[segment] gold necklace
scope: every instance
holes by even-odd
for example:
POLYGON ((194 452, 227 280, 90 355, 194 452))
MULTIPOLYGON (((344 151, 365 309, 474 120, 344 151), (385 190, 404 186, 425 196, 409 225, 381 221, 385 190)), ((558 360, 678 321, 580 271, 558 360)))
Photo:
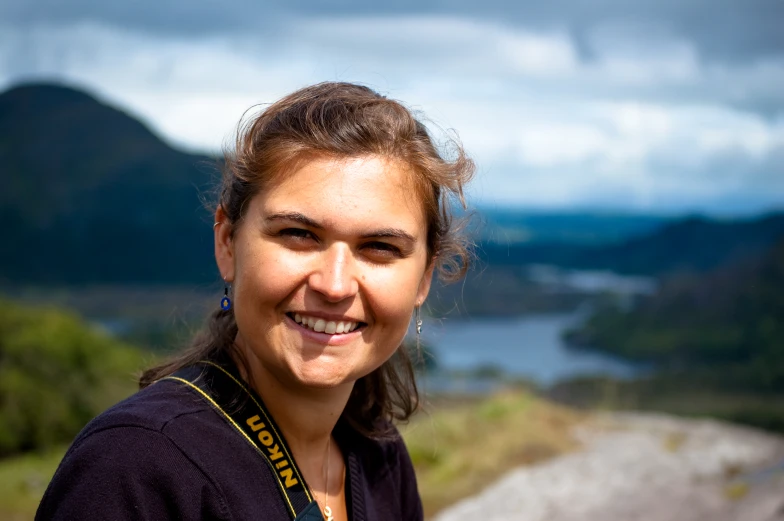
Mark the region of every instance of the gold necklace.
POLYGON ((326 466, 325 486, 324 497, 324 505, 323 513, 327 521, 334 521, 333 515, 331 509, 328 505, 328 498, 329 476, 329 460, 331 441, 331 435, 328 441, 327 447, 326 466))

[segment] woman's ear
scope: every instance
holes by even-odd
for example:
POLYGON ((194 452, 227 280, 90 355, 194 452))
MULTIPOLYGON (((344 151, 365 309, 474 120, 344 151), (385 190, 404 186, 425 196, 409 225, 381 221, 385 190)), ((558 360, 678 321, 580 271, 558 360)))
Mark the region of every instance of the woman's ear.
POLYGON ((435 267, 436 259, 433 258, 426 269, 420 282, 417 292, 416 305, 421 306, 428 296, 431 285, 435 267))
POLYGON ((234 247, 232 239, 232 224, 221 206, 219 206, 215 213, 214 234, 214 245, 216 262, 222 277, 226 282, 232 282, 234 279, 234 247))

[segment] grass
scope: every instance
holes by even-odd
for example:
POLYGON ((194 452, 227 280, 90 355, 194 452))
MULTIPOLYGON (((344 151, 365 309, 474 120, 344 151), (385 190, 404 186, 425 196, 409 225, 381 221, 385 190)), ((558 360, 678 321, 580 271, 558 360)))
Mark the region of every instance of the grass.
POLYGON ((401 429, 417 472, 417 477, 426 517, 430 517, 438 511, 462 498, 475 494, 510 470, 521 465, 538 463, 574 449, 577 445, 571 434, 572 427, 584 419, 583 415, 566 408, 546 402, 525 391, 507 391, 485 399, 436 405, 433 411, 421 413, 401 429))
POLYGON ((5 459, 0 462, 0 519, 7 521, 28 521, 32 520, 43 493, 65 452, 66 447, 61 447, 44 453, 32 453, 5 459))
POLYGON ((662 375, 631 381, 623 381, 601 378, 583 378, 562 382, 546 393, 550 398, 564 404, 583 409, 653 411, 688 417, 709 417, 740 424, 744 424, 778 433, 784 433, 784 394, 741 392, 707 385, 683 375, 677 376, 662 375))

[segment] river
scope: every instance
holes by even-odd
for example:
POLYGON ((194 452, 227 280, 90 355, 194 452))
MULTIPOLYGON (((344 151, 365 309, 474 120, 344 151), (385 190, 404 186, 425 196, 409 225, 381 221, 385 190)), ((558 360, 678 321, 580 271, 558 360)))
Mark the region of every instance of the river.
POLYGON ((621 378, 632 378, 642 370, 637 366, 600 353, 570 349, 561 339, 562 332, 582 318, 581 313, 561 314, 530 315, 514 318, 487 318, 462 321, 455 319, 446 319, 441 321, 425 320, 422 337, 436 357, 439 373, 470 372, 482 368, 495 368, 508 375, 528 380, 546 386, 571 377, 587 375, 606 375, 621 378))

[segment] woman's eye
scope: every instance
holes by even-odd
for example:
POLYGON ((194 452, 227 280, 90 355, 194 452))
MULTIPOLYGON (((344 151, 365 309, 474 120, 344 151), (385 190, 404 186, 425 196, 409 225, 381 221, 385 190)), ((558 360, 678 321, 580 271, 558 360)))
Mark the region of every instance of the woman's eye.
POLYGON ((279 232, 279 236, 292 238, 298 240, 304 240, 308 239, 315 238, 311 232, 307 230, 303 229, 295 228, 287 228, 289 229, 284 229, 279 232))
POLYGON ((382 242, 372 242, 364 245, 364 248, 371 251, 375 255, 386 257, 401 257, 402 255, 401 250, 397 247, 391 244, 382 242))

